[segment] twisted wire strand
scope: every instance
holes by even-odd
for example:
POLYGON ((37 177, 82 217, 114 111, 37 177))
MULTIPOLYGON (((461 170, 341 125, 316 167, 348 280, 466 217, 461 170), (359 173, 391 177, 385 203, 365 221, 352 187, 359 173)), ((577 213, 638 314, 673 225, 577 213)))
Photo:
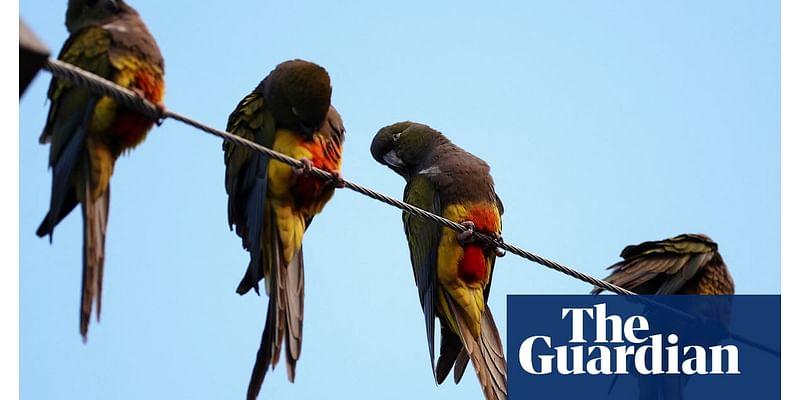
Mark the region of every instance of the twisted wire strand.
MULTIPOLYGON (((55 76, 83 86, 96 93, 111 97, 125 107, 136 111, 161 123, 165 118, 170 118, 238 145, 245 147, 296 168, 305 168, 304 164, 298 160, 238 136, 209 126, 183 115, 155 105, 131 91, 95 74, 59 60, 49 58, 43 67, 55 76)), ((697 317, 662 303, 646 298, 626 289, 555 262, 513 245, 479 232, 472 234, 483 242, 491 244, 508 252, 592 285, 617 294, 629 296, 638 302, 672 312, 688 320, 697 321, 697 317)), ((344 187, 376 200, 400 209, 413 215, 433 222, 458 232, 464 232, 470 229, 463 225, 347 180, 341 179, 344 187)), ((731 338, 779 357, 780 352, 731 332, 731 338)), ((334 180, 338 178, 326 171, 313 167, 308 172, 319 179, 334 180)))

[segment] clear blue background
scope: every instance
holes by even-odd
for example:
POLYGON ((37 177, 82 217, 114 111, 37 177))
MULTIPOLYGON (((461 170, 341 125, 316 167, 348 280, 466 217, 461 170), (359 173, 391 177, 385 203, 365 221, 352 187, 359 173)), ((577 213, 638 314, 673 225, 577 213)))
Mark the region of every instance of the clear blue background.
MULTIPOLYGON (((522 1, 510 3, 404 1, 386 5, 368 1, 196 2, 175 0, 134 2, 159 43, 167 63, 167 106, 222 128, 230 111, 279 61, 299 57, 318 62, 329 70, 334 86, 333 101, 344 117, 348 132, 343 173, 346 178, 400 198, 403 179, 373 161, 367 148, 375 132, 384 125, 408 119, 429 124, 491 164, 497 190, 506 205, 504 235, 507 241, 601 278, 625 245, 690 232, 704 232, 716 240, 741 293, 779 293, 779 209, 779 3, 775 1, 522 1)), ((75 212, 56 229, 53 246, 33 234, 48 206, 50 191, 47 149, 36 142, 47 112, 46 90, 50 75, 42 72, 20 101, 20 383, 22 398, 243 398, 263 325, 267 298, 233 292, 248 261, 237 237, 227 227, 221 142, 172 120, 153 130, 145 143, 117 163, 112 188, 102 322, 91 324, 88 344, 82 344, 78 331, 81 249, 80 212, 75 212)), ((296 384, 288 384, 283 364, 267 376, 262 398, 481 398, 473 372, 457 387, 451 380, 436 388, 427 358, 423 320, 414 284, 399 212, 349 191, 340 191, 306 234, 306 311, 304 346, 296 384)), ((503 338, 506 333, 505 294, 587 293, 590 286, 510 255, 498 262, 490 302, 503 338)), ((56 54, 67 35, 63 23, 66 1, 21 1, 19 14, 56 54)))

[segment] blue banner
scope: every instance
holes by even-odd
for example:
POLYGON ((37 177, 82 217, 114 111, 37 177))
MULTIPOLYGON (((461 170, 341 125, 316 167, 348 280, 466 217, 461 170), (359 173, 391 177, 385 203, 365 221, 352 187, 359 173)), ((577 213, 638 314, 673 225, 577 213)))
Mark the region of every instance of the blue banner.
POLYGON ((697 296, 539 295, 509 295, 507 338, 509 399, 514 400, 551 398, 570 399, 588 398, 611 399, 751 399, 767 400, 780 398, 780 295, 697 296))

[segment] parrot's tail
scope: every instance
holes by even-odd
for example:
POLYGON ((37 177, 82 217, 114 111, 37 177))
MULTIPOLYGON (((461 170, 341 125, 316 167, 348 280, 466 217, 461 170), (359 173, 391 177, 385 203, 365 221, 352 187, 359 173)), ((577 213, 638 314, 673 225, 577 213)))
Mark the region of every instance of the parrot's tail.
MULTIPOLYGON (((302 246, 288 265, 282 263, 272 264, 277 266, 271 274, 270 279, 269 302, 267 318, 260 345, 248 388, 247 399, 252 400, 256 399, 270 365, 273 370, 279 361, 282 344, 285 334, 287 375, 290 382, 294 382, 297 362, 301 352, 304 302, 304 270, 302 246)), ((276 240, 276 245, 271 254, 280 257, 279 247, 276 240)))
POLYGON ((286 331, 286 341, 287 373, 290 381, 294 383, 295 375, 296 365, 301 353, 303 324, 304 302, 304 267, 302 245, 291 262, 288 266, 285 274, 282 274, 284 289, 280 292, 284 297, 286 331))
POLYGON ((489 372, 492 379, 492 387, 497 399, 503 399, 507 398, 507 367, 502 342, 497 327, 487 303, 487 305, 481 319, 480 351, 487 363, 489 372))
MULTIPOLYGON (((481 334, 477 341, 473 338, 468 327, 461 314, 449 298, 447 300, 458 325, 465 350, 472 362, 485 396, 487 400, 507 400, 507 368, 501 339, 487 303, 481 318, 481 334)), ((467 360, 461 353, 456 360, 456 368, 455 378, 459 380, 467 360)))
POLYGON ((81 203, 84 223, 84 241, 82 291, 80 318, 80 332, 85 342, 87 338, 88 326, 92 311, 93 303, 96 303, 96 319, 100 320, 102 287, 104 262, 104 254, 106 231, 107 226, 110 195, 110 186, 96 199, 92 198, 90 179, 88 172, 84 175, 86 179, 84 186, 84 199, 81 203))

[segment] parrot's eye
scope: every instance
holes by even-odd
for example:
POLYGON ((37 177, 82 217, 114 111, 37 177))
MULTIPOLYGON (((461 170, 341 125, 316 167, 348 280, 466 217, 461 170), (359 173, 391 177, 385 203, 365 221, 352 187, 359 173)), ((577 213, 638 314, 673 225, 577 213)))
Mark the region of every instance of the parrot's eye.
POLYGON ((395 141, 399 140, 399 139, 402 133, 400 132, 393 134, 392 138, 394 142, 395 141))

